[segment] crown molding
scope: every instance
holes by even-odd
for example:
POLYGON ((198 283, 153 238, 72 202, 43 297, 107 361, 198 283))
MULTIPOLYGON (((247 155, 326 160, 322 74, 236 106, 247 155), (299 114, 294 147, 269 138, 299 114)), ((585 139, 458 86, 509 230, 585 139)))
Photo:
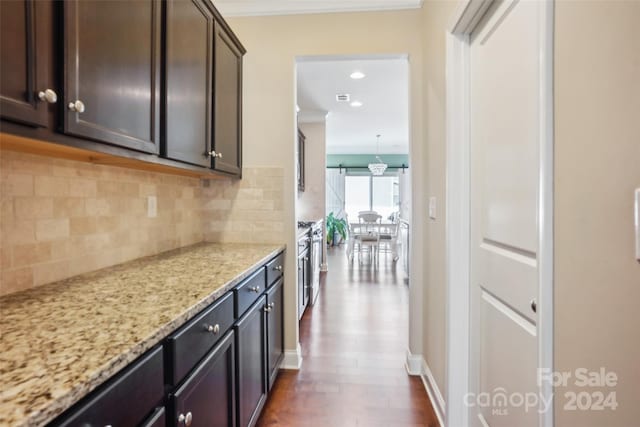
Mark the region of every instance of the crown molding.
POLYGON ((275 0, 271 1, 257 0, 240 1, 236 0, 213 0, 214 4, 224 17, 261 16, 308 14, 351 12, 380 11, 418 9, 422 7, 423 0, 370 0, 366 1, 358 0, 305 1, 295 0, 275 0))

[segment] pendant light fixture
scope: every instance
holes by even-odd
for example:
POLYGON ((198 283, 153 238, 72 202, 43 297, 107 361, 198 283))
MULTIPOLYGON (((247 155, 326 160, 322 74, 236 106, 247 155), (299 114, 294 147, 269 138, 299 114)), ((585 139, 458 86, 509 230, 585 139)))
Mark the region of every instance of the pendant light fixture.
POLYGON ((374 176, 379 176, 383 175, 388 166, 388 165, 381 160, 379 156, 379 139, 381 134, 376 135, 377 141, 377 146, 376 155, 377 163, 369 163, 368 168, 374 176))

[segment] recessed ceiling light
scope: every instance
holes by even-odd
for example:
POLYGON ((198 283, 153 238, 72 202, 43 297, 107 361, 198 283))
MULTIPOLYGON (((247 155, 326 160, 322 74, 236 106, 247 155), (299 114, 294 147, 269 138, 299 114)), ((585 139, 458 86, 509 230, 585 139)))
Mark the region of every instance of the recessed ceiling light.
POLYGON ((349 104, 353 107, 360 107, 364 104, 362 102, 358 101, 354 101, 349 104))
POLYGON ((366 76, 363 72, 359 71, 355 71, 349 75, 353 79, 361 79, 365 77, 366 76))

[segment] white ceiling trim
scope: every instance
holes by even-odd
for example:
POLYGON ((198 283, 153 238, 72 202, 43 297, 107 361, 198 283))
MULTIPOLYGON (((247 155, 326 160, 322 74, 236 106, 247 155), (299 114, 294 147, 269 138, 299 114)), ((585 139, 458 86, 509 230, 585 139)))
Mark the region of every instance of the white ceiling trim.
POLYGON ((298 112, 298 121, 301 123, 322 123, 326 122, 329 112, 324 110, 306 110, 298 112))
POLYGON ((366 1, 358 0, 309 1, 291 0, 275 0, 271 1, 257 0, 240 1, 236 0, 212 0, 215 5, 225 17, 242 16, 261 16, 307 14, 350 12, 379 11, 417 9, 422 7, 423 0, 370 0, 366 1))

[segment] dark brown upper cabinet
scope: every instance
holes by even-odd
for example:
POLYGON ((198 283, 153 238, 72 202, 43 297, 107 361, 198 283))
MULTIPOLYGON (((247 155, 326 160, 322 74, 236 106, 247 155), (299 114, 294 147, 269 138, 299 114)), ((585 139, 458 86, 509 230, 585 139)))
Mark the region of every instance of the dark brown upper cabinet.
POLYGON ((304 192, 305 188, 305 149, 306 137, 302 131, 298 127, 298 142, 297 146, 298 150, 297 163, 297 177, 298 191, 304 192))
POLYGON ((64 129, 66 133, 150 153, 157 153, 159 149, 160 127, 161 16, 161 3, 155 0, 139 0, 132 2, 67 0, 64 4, 64 58, 65 62, 64 85, 64 129))
POLYGON ((167 0, 166 5, 166 73, 165 126, 166 138, 163 154, 168 158, 211 168, 212 156, 211 150, 212 128, 213 71, 214 17, 213 13, 204 0, 167 0))
POLYGON ((12 141, 12 149, 31 151, 36 149, 44 155, 59 156, 72 154, 95 162, 92 152, 100 153, 99 161, 112 162, 138 168, 209 177, 212 170, 228 176, 241 177, 242 153, 242 59, 245 49, 209 0, 138 0, 134 1, 52 0, 0 1, 0 132, 21 137, 12 141), (68 145, 72 150, 61 150, 56 145, 68 145))
POLYGON ((214 111, 214 149, 213 166, 215 170, 239 176, 241 172, 242 160, 242 58, 245 50, 235 39, 220 23, 216 22, 215 31, 215 61, 214 66, 215 74, 214 79, 215 83, 214 98, 215 106, 214 111))
POLYGON ((53 85, 53 79, 51 75, 52 27, 53 22, 52 9, 53 4, 49 1, 23 0, 19 1, 0 1, 0 114, 3 118, 35 126, 48 126, 48 104, 59 102, 59 94, 53 85))

